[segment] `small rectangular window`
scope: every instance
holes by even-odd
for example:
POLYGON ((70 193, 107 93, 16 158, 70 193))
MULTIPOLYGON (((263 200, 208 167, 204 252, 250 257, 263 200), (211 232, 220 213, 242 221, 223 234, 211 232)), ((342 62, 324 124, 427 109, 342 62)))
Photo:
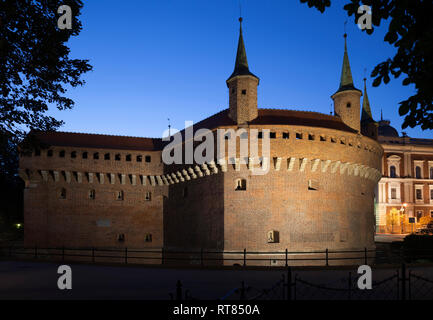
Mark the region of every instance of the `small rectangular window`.
POLYGON ((416 198, 417 200, 421 200, 423 199, 422 196, 422 190, 420 189, 416 189, 416 198))
POLYGON ((96 190, 90 190, 89 193, 89 199, 94 200, 95 198, 95 194, 96 196, 95 191, 96 190))
POLYGON ((104 156, 104 160, 110 160, 110 153, 106 153, 104 156))
POLYGON ((124 242, 125 240, 125 235, 123 234, 118 234, 117 239, 119 242, 124 242))
POLYGON ((120 154, 116 154, 115 157, 115 161, 120 161, 121 159, 121 155, 120 154))
POLYGON ((131 156, 129 153, 127 156, 126 154, 126 161, 129 162, 130 162, 132 157, 131 156))
POLYGON ((145 162, 148 163, 152 162, 151 161, 151 156, 146 156, 145 158, 145 162))
POLYGON ((310 179, 308 182, 308 190, 318 190, 319 186, 318 181, 313 179, 310 179))
POLYGON ((145 237, 145 242, 152 242, 152 234, 146 234, 145 237))
POLYGON ((258 132, 258 139, 262 139, 263 137, 263 133, 262 132, 258 132))
POLYGON ((336 139, 333 137, 331 137, 331 143, 336 143, 336 139))
POLYGON ((247 91, 248 90, 243 89, 245 90, 242 90, 242 95, 246 95, 247 91))
POLYGON ((309 140, 315 140, 315 136, 313 134, 309 134, 308 137, 309 140))
POLYGON ((282 137, 284 139, 289 139, 289 133, 287 132, 283 132, 282 137))
POLYGON ((270 132, 270 137, 271 139, 275 139, 276 137, 276 132, 270 132))
POLYGON ((296 133, 296 139, 298 139, 298 140, 303 138, 302 135, 302 133, 296 133))
POLYGON ((36 149, 35 152, 35 156, 40 156, 41 154, 41 150, 40 149, 36 149))
POLYGON ((77 154, 76 155, 76 151, 72 151, 71 154, 71 158, 76 158, 77 154))
POLYGON ((82 159, 88 159, 88 152, 83 152, 82 155, 82 159))
POLYGON ((59 153, 59 157, 64 158, 65 156, 65 151, 63 150, 62 149, 59 153))
POLYGON ((142 162, 142 156, 141 155, 137 155, 136 160, 138 162, 142 162))
POLYGON ((321 135, 320 137, 320 141, 323 141, 321 142, 326 141, 326 137, 321 135))
POLYGON ((151 192, 146 192, 145 195, 145 201, 151 201, 151 192))
POLYGON ((99 153, 94 153, 93 155, 93 159, 98 160, 99 158, 99 153))
POLYGON ((396 188, 391 188, 391 199, 396 199, 397 198, 396 193, 396 188))
POLYGON ((54 156, 53 155, 53 150, 48 150, 47 152, 47 156, 50 157, 54 156))
POLYGON ((117 200, 120 201, 124 200, 124 195, 123 191, 118 191, 116 197, 117 200))

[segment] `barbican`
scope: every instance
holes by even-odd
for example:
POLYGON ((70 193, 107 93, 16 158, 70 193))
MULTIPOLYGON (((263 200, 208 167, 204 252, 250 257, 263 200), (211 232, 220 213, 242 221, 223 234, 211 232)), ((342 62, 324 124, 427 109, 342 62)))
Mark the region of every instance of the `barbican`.
MULTIPOLYGON (((361 106, 362 91, 356 88, 352 78, 345 35, 343 63, 339 88, 332 96, 334 103, 334 115, 284 109, 258 109, 257 100, 258 77, 251 72, 247 60, 241 24, 234 70, 226 81, 228 89, 228 108, 221 111, 195 124, 193 130, 208 129, 216 134, 218 129, 233 129, 258 130, 260 136, 270 131, 269 170, 266 175, 253 175, 253 170, 264 165, 260 158, 250 157, 240 159, 240 149, 232 162, 227 157, 202 163, 166 165, 162 160, 162 151, 167 144, 163 139, 60 132, 34 132, 36 136, 46 147, 20 158, 20 176, 25 182, 24 206, 25 228, 25 245, 42 247, 115 248, 149 248, 175 251, 196 250, 215 250, 224 258, 242 250, 266 252, 284 251, 297 252, 312 252, 320 250, 373 250, 375 226, 374 200, 376 186, 381 177, 383 149, 378 142, 378 123, 373 120, 365 85, 363 102, 361 106)), ((234 264, 229 260, 220 263, 234 264)))

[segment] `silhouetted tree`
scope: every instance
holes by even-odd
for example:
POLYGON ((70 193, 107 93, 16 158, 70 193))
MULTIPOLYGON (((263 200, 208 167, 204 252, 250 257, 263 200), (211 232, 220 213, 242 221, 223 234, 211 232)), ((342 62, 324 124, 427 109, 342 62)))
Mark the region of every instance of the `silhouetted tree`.
MULTIPOLYGON (((69 58, 70 50, 67 43, 70 38, 79 34, 82 28, 79 17, 83 4, 81 0, 0 0, 0 187, 9 192, 1 193, 0 200, 0 215, 10 211, 10 196, 11 186, 19 185, 19 181, 16 174, 18 157, 17 148, 29 130, 56 130, 63 122, 45 114, 51 104, 61 110, 73 108, 74 102, 65 96, 68 87, 76 87, 84 84, 81 75, 92 69, 87 60, 73 59, 69 58), (72 10, 72 29, 60 29, 57 22, 64 12, 58 13, 59 7, 67 4, 72 10)), ((33 145, 31 138, 22 147, 33 145)))
MULTIPOLYGON (((404 74, 403 85, 407 86, 411 84, 415 85, 415 94, 400 102, 399 113, 402 117, 406 114, 402 128, 419 126, 423 129, 433 129, 433 0, 346 0, 344 7, 349 17, 354 15, 356 23, 360 15, 357 9, 362 5, 369 5, 372 10, 372 24, 379 27, 382 20, 389 20, 389 27, 384 40, 398 49, 395 56, 380 63, 375 67, 371 74, 374 79, 373 86, 379 86, 382 82, 386 84, 390 81, 390 76, 397 78, 404 74)), ((299 0, 303 3, 307 3, 309 7, 316 7, 322 14, 331 4, 331 0, 299 0)), ((374 28, 362 30, 372 35, 374 28)))

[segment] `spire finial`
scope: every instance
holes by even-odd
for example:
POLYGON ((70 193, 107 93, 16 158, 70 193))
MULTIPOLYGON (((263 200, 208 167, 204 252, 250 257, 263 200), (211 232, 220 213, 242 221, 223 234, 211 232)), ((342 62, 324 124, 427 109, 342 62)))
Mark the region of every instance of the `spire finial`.
MULTIPOLYGON (((340 86, 338 91, 342 91, 350 89, 351 90, 355 89, 353 82, 348 55, 347 48, 347 35, 348 34, 344 33, 344 50, 343 63, 341 75, 340 86)), ((345 23, 346 24, 347 20, 345 23)))
POLYGON ((368 79, 364 78, 364 97, 363 101, 362 108, 361 122, 368 121, 374 121, 372 115, 371 109, 367 92, 366 81, 368 79))
POLYGON ((232 74, 229 78, 230 79, 235 76, 240 75, 249 75, 253 76, 257 78, 256 76, 249 71, 248 63, 246 53, 245 46, 243 38, 242 25, 243 18, 239 16, 240 30, 238 44, 235 66, 234 70, 232 74))

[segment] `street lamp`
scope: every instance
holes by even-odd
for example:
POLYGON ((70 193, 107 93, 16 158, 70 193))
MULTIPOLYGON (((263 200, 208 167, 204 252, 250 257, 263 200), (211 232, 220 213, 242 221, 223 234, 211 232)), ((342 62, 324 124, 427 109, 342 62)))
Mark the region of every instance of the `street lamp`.
POLYGON ((404 226, 403 221, 404 223, 405 210, 408 205, 407 203, 403 203, 400 209, 400 216, 401 232, 403 235, 404 231, 404 226))

